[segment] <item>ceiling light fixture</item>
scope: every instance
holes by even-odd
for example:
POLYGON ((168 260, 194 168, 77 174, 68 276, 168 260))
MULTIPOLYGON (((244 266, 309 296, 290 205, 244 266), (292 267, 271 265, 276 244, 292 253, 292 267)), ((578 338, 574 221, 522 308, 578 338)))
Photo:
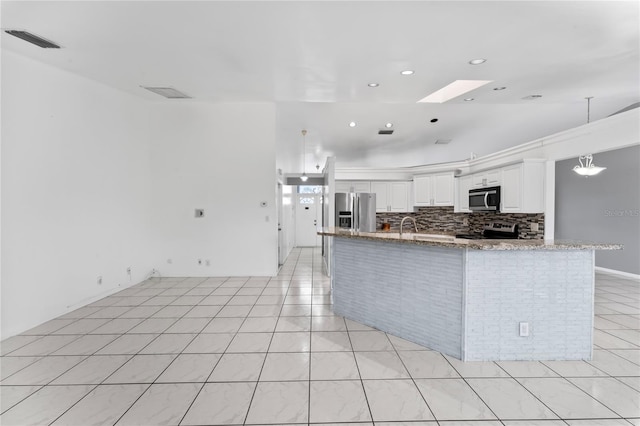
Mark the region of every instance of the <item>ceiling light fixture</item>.
POLYGON ((305 154, 306 148, 306 138, 307 130, 303 129, 302 131, 303 139, 303 150, 302 155, 303 169, 303 173, 300 179, 302 182, 306 182, 308 180, 308 176, 306 174, 305 154))
POLYGON ((368 83, 368 86, 371 87, 378 87, 379 85, 379 83, 368 83))
POLYGON ((387 128, 389 128, 393 127, 393 124, 389 122, 385 124, 386 129, 387 128))
POLYGON ((472 101, 475 99, 473 98, 465 98, 464 101, 472 101))
POLYGON ((442 88, 422 99, 417 102, 419 103, 442 103, 462 95, 478 88, 492 82, 492 80, 457 80, 442 88))
POLYGON ((403 70, 402 72, 401 70, 401 75, 405 75, 406 76, 415 74, 413 70, 403 70))
MULTIPOLYGON (((582 155, 578 157, 579 165, 574 166, 573 171, 580 175, 585 177, 594 176, 606 169, 606 167, 598 167, 593 164, 593 157, 591 153, 586 155, 582 155)), ((587 125, 590 121, 590 102, 593 97, 586 97, 587 101, 587 125)))
POLYGON ((349 123, 349 127, 352 127, 350 128, 356 127, 356 122, 353 122, 353 121, 349 123))
POLYGON ((438 122, 438 118, 434 118, 430 120, 431 123, 435 123, 438 122))
POLYGON ((473 65, 477 65, 482 64, 486 62, 486 59, 479 58, 477 59, 473 59, 468 62, 469 64, 473 65))

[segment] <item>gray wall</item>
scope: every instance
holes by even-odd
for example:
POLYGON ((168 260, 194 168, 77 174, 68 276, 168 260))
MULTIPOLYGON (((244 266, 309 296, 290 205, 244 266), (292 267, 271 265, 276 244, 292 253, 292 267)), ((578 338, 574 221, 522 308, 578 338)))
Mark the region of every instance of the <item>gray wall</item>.
POLYGON ((624 251, 596 251, 596 266, 640 275, 640 145, 631 147, 595 154, 594 164, 608 168, 596 176, 586 178, 576 174, 572 169, 578 162, 577 158, 556 162, 556 181, 555 239, 579 239, 599 242, 624 243, 624 251))

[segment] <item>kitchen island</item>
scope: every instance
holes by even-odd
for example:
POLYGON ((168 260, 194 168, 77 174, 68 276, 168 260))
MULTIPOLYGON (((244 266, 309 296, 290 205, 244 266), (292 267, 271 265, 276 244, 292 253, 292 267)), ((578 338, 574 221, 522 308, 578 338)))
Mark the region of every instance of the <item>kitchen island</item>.
POLYGON ((332 237, 332 294, 335 313, 465 361, 496 360, 566 360, 591 359, 592 354, 594 285, 594 250, 622 249, 622 245, 567 241, 519 240, 466 240, 443 234, 397 233, 366 233, 329 227, 318 234, 332 237))

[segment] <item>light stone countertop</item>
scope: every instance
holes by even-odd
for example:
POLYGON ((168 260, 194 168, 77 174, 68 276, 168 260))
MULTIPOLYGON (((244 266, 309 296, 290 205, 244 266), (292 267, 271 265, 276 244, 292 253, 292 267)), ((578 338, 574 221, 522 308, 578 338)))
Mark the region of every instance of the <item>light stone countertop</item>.
POLYGON ((418 245, 463 248, 478 250, 492 250, 496 251, 519 250, 623 250, 622 244, 592 242, 572 240, 554 240, 550 241, 539 239, 491 239, 473 240, 457 238, 451 233, 434 231, 410 232, 403 232, 401 238, 398 231, 363 232, 333 227, 331 228, 323 228, 317 235, 347 238, 402 243, 418 245))

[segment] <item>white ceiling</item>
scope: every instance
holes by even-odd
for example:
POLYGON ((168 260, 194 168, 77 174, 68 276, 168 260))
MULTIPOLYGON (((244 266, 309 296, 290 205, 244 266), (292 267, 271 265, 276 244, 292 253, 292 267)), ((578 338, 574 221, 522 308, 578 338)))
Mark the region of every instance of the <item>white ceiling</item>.
POLYGON ((3 33, 1 47, 100 82, 153 102, 275 102, 277 106, 277 139, 301 142, 301 129, 307 129, 307 168, 323 163, 326 155, 335 155, 338 167, 377 167, 408 166, 462 160, 474 153, 483 155, 587 123, 586 96, 592 96, 591 121, 603 118, 640 100, 640 3, 636 1, 315 1, 193 1, 68 1, 2 1, 2 29, 23 29, 57 42, 63 49, 41 49, 3 33), (415 103, 425 96, 457 79, 494 80, 490 84, 442 104, 415 103), (141 89, 140 85, 174 87, 192 96, 193 100, 168 100, 141 89), (389 121, 396 132, 391 137, 376 134, 389 121), (486 64, 474 66, 467 63, 473 58, 487 58, 486 64), (449 145, 434 145, 436 139, 452 139, 449 145), (416 70, 413 76, 401 76, 400 70, 416 70), (535 93, 543 96, 535 100, 521 99, 535 93), (376 89, 367 86, 371 81, 381 84, 376 89), (355 128, 348 127, 350 121, 358 122, 355 128), (508 89, 494 92, 501 85, 508 89))

